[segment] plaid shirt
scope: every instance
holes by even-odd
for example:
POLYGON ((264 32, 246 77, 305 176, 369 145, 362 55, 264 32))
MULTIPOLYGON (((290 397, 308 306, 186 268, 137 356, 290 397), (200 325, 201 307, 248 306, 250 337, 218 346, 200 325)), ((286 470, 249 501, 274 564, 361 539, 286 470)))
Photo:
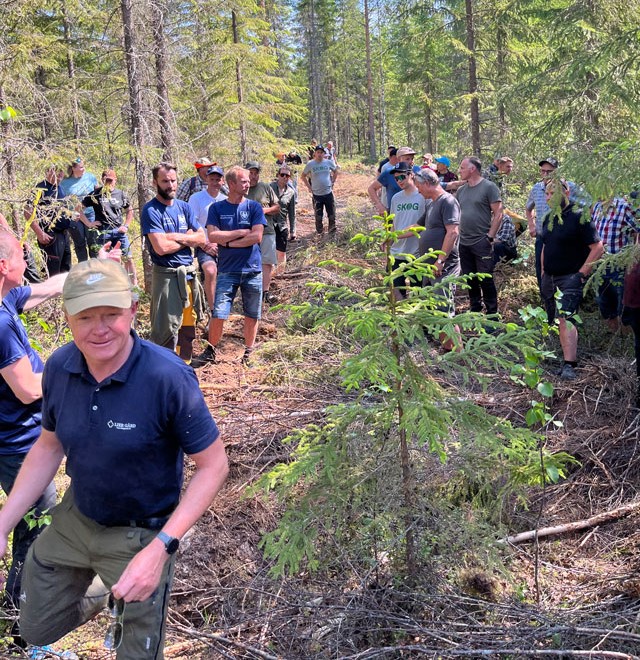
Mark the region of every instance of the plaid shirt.
POLYGON ((607 203, 599 201, 592 208, 592 219, 595 225, 607 252, 611 254, 616 254, 632 241, 631 232, 639 232, 640 228, 634 216, 633 210, 627 200, 623 198, 615 198, 607 203))
POLYGON ((176 194, 176 198, 181 200, 187 202, 192 195, 207 188, 207 182, 202 180, 198 174, 194 176, 183 180, 178 187, 176 194))

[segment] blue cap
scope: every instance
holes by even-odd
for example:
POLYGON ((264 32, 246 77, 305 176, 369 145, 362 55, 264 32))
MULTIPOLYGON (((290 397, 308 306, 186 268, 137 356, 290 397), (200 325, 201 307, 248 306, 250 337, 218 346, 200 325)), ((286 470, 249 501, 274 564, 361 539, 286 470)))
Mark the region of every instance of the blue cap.
POLYGON ((435 162, 443 164, 448 168, 451 166, 451 161, 445 156, 441 156, 437 158, 435 158, 435 162))

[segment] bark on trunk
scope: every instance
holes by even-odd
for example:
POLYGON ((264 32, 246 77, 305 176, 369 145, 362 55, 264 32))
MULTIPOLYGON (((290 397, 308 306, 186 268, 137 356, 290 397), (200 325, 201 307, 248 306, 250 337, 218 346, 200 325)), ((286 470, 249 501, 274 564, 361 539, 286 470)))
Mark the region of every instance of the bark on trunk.
POLYGON ((479 102, 478 97, 477 66, 476 62, 475 41, 475 32, 473 6, 473 0, 465 0, 466 14, 466 33, 467 47, 469 52, 468 59, 469 88, 470 102, 470 110, 472 149, 474 155, 481 158, 480 133, 479 102))
MULTIPOLYGON (((246 126, 243 115, 243 108, 244 98, 242 72, 239 55, 237 56, 235 69, 236 71, 236 82, 239 113, 239 132, 241 156, 242 161, 246 162, 248 158, 246 126)), ((233 44, 239 44, 239 37, 237 15, 235 11, 232 11, 232 24, 233 44)))

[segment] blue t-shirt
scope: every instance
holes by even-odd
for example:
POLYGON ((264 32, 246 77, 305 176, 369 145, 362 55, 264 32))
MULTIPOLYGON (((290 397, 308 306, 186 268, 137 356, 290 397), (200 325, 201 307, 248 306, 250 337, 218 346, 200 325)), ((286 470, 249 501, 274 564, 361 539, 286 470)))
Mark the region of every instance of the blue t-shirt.
POLYGON ((172 205, 166 205, 154 198, 144 206, 141 215, 141 230, 147 243, 152 262, 158 266, 172 268, 191 265, 193 261, 193 256, 191 248, 185 247, 172 254, 158 255, 154 250, 148 238, 149 233, 186 233, 190 229, 198 231, 200 226, 190 205, 182 200, 174 199, 172 205))
MULTIPOLYGON (((0 375, 0 455, 26 453, 39 436, 41 421, 41 400, 27 404, 22 403, 15 395, 4 379, 0 375)), ((25 356, 29 358, 34 373, 42 373, 43 364, 39 356, 32 348, 29 342, 26 331, 19 317, 31 293, 31 287, 18 287, 9 291, 0 304, 0 369, 9 366, 25 356)))
MULTIPOLYGON (((65 196, 76 196, 80 202, 85 196, 90 194, 99 184, 96 178, 92 173, 86 172, 80 177, 67 177, 62 180, 59 186, 65 196)), ((94 210, 88 207, 84 212, 88 220, 93 221, 95 217, 94 210)))
POLYGON ((192 454, 205 450, 219 437, 219 431, 206 405, 193 370, 171 351, 141 339, 133 331, 134 345, 128 360, 117 372, 98 384, 88 370, 83 356, 73 342, 57 350, 46 363, 43 380, 43 428, 54 432, 64 448, 67 474, 71 477, 75 504, 82 513, 100 524, 109 525, 124 520, 164 516, 177 505, 183 480, 183 453, 192 454))
MULTIPOLYGON (((267 225, 261 204, 245 198, 238 205, 225 200, 210 205, 207 225, 211 225, 222 231, 229 231, 239 229, 250 229, 256 225, 267 225)), ((261 272, 262 268, 261 253, 259 243, 248 247, 227 248, 220 243, 218 254, 218 272, 239 273, 261 272)))
MULTIPOLYGON (((401 189, 395 180, 393 168, 389 168, 381 173, 376 180, 386 189, 387 199, 387 210, 389 211, 392 199, 394 195, 401 191, 401 189)), ((416 173, 420 172, 420 167, 414 164, 413 168, 413 172, 416 173)))

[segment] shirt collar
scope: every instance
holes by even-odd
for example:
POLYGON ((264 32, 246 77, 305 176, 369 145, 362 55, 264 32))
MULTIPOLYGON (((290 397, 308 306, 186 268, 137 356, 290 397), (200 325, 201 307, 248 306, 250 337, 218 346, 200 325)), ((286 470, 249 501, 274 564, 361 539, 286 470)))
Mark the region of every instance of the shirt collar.
MULTIPOLYGON (((113 374, 107 378, 104 382, 109 382, 114 380, 120 382, 125 382, 128 378, 135 364, 138 360, 141 352, 141 341, 136 332, 132 329, 130 333, 133 338, 134 342, 131 352, 125 363, 113 374)), ((95 382, 94 378, 89 371, 84 356, 74 344, 71 354, 66 361, 63 368, 69 372, 80 375, 86 380, 95 382)))

